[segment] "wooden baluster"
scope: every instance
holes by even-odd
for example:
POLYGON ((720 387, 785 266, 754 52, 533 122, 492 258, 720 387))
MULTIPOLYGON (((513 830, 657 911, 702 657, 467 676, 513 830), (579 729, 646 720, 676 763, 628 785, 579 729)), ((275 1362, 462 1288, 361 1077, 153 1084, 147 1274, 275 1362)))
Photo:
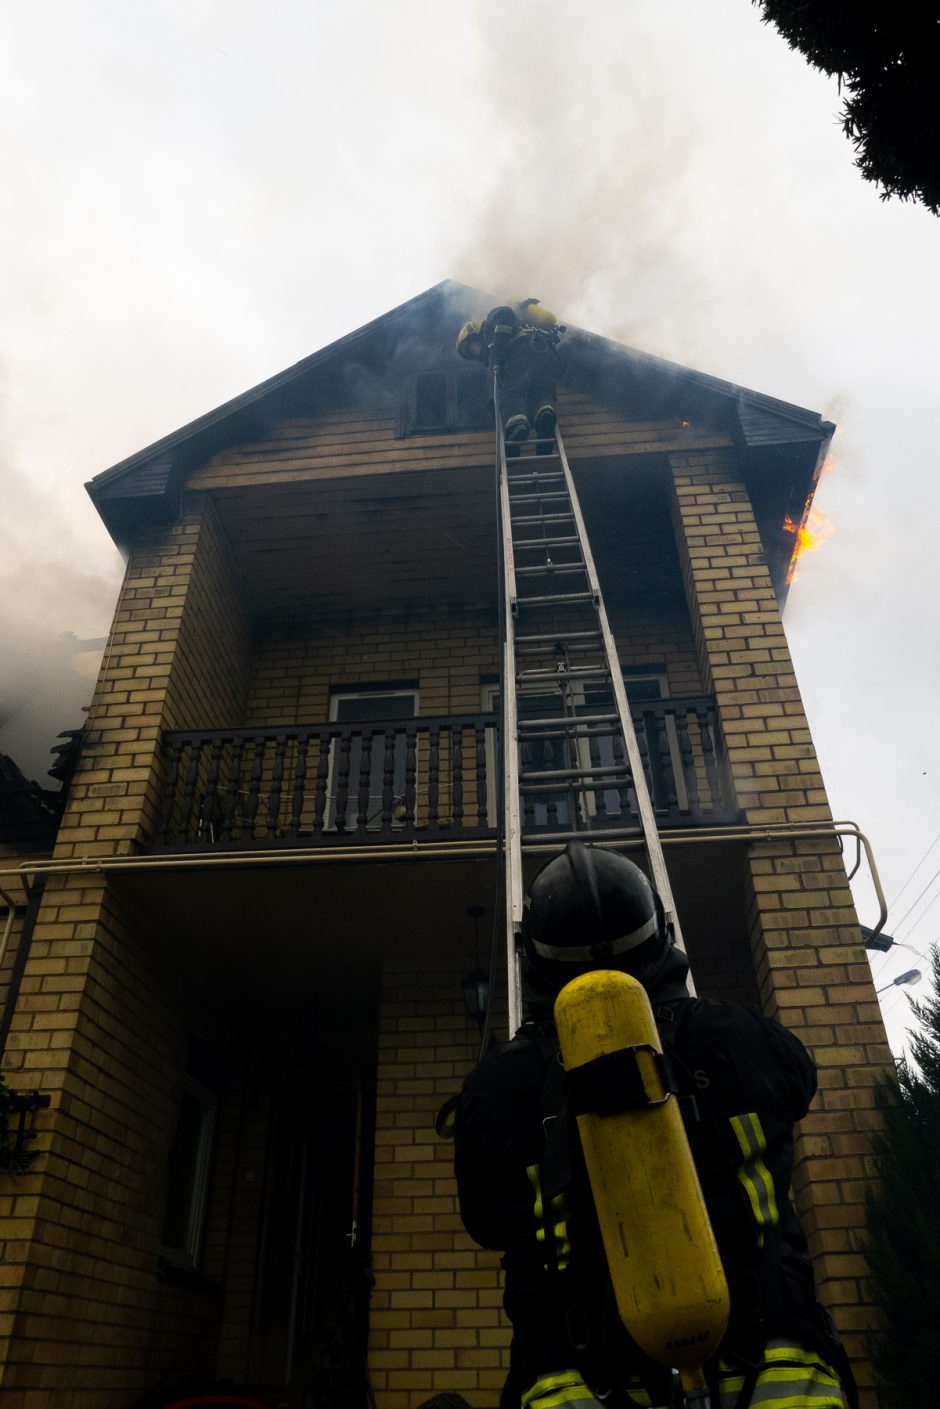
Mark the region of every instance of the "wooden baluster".
POLYGON ((212 844, 217 841, 219 802, 218 784, 221 754, 224 742, 221 735, 212 742, 205 786, 203 793, 199 822, 200 837, 205 833, 212 844))
POLYGON ((229 785, 227 789, 220 830, 220 841, 228 841, 234 828, 240 792, 241 768, 245 742, 244 736, 239 735, 234 738, 230 763, 229 785))
POLYGON ((406 826, 414 827, 415 819, 416 787, 416 745, 417 725, 410 724, 406 727, 405 736, 406 745, 405 764, 404 821, 406 826))
POLYGON ((429 746, 428 759, 428 829, 445 825, 439 817, 440 746, 440 726, 436 723, 430 723, 428 731, 429 746))
POLYGON ((695 706, 706 776, 712 808, 720 811, 723 800, 720 776, 718 768, 710 715, 710 707, 706 704, 695 706))
POLYGON ((475 737, 476 790, 477 812, 477 827, 481 829, 487 827, 487 779, 485 727, 481 724, 477 724, 474 729, 475 737))
POLYGON ((314 803, 314 812, 312 832, 314 836, 322 835, 326 808, 332 736, 328 730, 320 731, 314 803))
POLYGON ((699 797, 698 778, 695 765, 692 742, 688 724, 689 710, 687 706, 676 707, 676 726, 685 784, 688 800, 688 810, 693 816, 699 812, 699 797))
POLYGON ((287 834, 289 838, 296 839, 299 835, 304 805, 307 755, 310 741, 309 735, 303 734, 297 738, 293 781, 291 815, 287 834))
POLYGON ((362 732, 358 787, 358 809, 356 823, 358 832, 367 830, 370 819, 370 800, 373 730, 365 725, 362 732))
POLYGON ((347 811, 351 745, 352 736, 350 730, 346 729, 339 734, 339 754, 337 768, 336 808, 335 825, 337 831, 342 832, 346 831, 346 817, 347 811))
POLYGON ((253 758, 245 809, 245 837, 250 840, 255 840, 255 825, 258 809, 266 743, 265 735, 257 734, 252 739, 253 758))
POLYGON ((392 815, 394 804, 394 777, 396 736, 394 728, 387 728, 385 732, 385 748, 383 762, 381 826, 383 832, 391 832, 392 824, 392 815))
POLYGON ((463 727, 460 723, 454 723, 451 731, 452 743, 451 750, 452 822, 455 832, 459 831, 462 825, 463 812, 463 727))
POLYGON ((168 755, 169 759, 164 786, 160 818, 159 833, 164 844, 169 844, 175 802, 180 770, 181 757, 183 746, 179 740, 173 740, 168 747, 168 755))
MULTIPOLYGON (((546 739, 542 744, 541 752, 542 756, 539 771, 552 771, 556 765, 554 741, 546 739)), ((556 830, 558 823, 558 795, 552 792, 543 795, 546 800, 546 820, 551 829, 556 830)), ((573 820, 569 819, 568 826, 574 826, 573 820)))
POLYGON ((276 735, 272 775, 268 798, 267 832, 270 838, 278 837, 279 819, 283 782, 285 756, 287 740, 285 734, 281 733, 276 735))
POLYGON ((655 712, 656 743, 665 799, 665 805, 669 814, 674 816, 677 806, 677 792, 675 783, 671 753, 666 725, 665 710, 661 705, 655 712))
MULTIPOLYGON (((588 749, 591 768, 602 767, 603 761, 600 738, 596 730, 591 728, 588 734, 588 749)), ((603 826, 606 819, 607 809, 607 799, 605 787, 602 780, 594 791, 594 809, 598 825, 603 826)), ((590 812, 585 804, 585 820, 589 818, 590 812)), ((614 756, 611 752, 611 763, 614 756)))
POLYGON ((189 839, 189 829, 194 807, 195 794, 201 757, 202 746, 199 741, 194 740, 190 742, 190 759, 183 790, 181 809, 180 838, 183 843, 187 843, 189 839))

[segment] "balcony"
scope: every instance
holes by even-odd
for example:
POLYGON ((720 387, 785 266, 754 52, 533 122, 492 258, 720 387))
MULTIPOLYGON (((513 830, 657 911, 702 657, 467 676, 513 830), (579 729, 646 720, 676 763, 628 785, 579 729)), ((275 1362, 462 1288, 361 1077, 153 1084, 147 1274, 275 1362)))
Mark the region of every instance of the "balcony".
MULTIPOLYGON (((197 852, 450 842, 495 837, 497 810, 496 714, 482 714, 374 721, 167 732, 161 742, 166 768, 158 831, 146 849, 152 852, 197 852)), ((633 718, 647 780, 660 828, 723 824, 738 819, 719 752, 715 705, 710 696, 652 701, 634 705, 633 718)), ((597 782, 578 796, 565 787, 526 798, 522 827, 526 839, 563 831, 633 830, 639 827, 634 789, 597 782)), ((580 766, 604 769, 620 761, 621 745, 606 727, 587 734, 580 766)), ((522 757, 523 766, 552 767, 559 759, 522 757)))

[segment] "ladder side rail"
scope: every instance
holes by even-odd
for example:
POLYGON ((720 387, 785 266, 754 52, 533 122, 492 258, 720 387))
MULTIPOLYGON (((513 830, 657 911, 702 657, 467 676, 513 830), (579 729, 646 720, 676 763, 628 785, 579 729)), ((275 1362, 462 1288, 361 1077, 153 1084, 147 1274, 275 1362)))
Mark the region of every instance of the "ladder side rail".
MULTIPOLYGON (((578 535, 581 541, 586 573, 590 589, 594 596, 618 718, 632 776, 639 817, 645 841, 653 885, 661 898, 667 918, 671 922, 677 946, 685 952, 673 894, 664 858, 654 811, 648 790, 616 648, 607 615, 581 509, 560 431, 556 428, 556 441, 578 535)), ((695 992, 690 973, 689 978, 690 994, 695 992)))
POLYGON ((522 1023, 521 969, 519 940, 524 902, 521 843, 521 802, 519 768, 518 711, 516 693, 515 630, 517 600, 507 462, 499 399, 498 374, 494 370, 494 399, 499 478, 500 533, 503 569, 503 600, 504 638, 501 644, 503 663, 501 709, 503 788, 503 826, 504 830, 507 986, 509 1033, 510 1039, 522 1023))

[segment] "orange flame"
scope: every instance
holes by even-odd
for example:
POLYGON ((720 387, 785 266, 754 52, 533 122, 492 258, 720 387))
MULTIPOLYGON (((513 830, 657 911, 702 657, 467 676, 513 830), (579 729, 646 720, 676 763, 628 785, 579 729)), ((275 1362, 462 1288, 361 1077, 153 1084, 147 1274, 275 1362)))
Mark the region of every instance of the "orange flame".
POLYGON ((788 516, 784 520, 784 530, 795 535, 795 546, 788 573, 787 582, 792 582, 797 561, 804 553, 815 551, 830 537, 833 531, 833 525, 825 513, 814 506, 809 511, 805 521, 801 526, 788 516))

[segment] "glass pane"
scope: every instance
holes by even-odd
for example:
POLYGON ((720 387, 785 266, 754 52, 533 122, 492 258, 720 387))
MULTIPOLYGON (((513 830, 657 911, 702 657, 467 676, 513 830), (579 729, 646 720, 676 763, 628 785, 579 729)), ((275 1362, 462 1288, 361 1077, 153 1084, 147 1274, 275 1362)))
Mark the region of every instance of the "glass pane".
MULTIPOLYGON (((360 807, 359 790, 362 783, 362 741, 359 730, 350 740, 345 764, 338 740, 331 744, 328 798, 325 825, 329 828, 352 831, 357 827, 360 807), (345 770, 346 803, 341 816, 338 810, 338 796, 343 779, 340 771, 345 770)), ((335 721, 341 723, 366 723, 376 720, 407 720, 416 716, 417 693, 403 691, 389 694, 378 693, 353 696, 333 695, 332 714, 335 721)), ((383 793, 385 782, 386 743, 383 734, 373 737, 368 773, 368 801, 365 808, 367 830, 378 830, 382 827, 383 793)), ((403 731, 397 731, 394 738, 390 804, 391 816, 385 825, 400 826, 405 789, 407 740, 403 731)))
POLYGON ((443 427, 447 424, 447 380, 445 372, 433 372, 418 375, 416 379, 415 402, 415 429, 423 429, 443 427))
POLYGON ((493 416, 490 374, 482 367, 460 368, 456 374, 457 404, 457 425, 462 428, 487 426, 492 422, 493 416))
POLYGON ((407 719, 414 717, 416 699, 414 693, 381 694, 377 693, 352 697, 337 695, 333 696, 333 718, 338 722, 407 719))
POLYGON ((663 698, 662 680, 657 676, 640 676, 632 678, 628 675, 624 675, 624 682, 628 697, 631 702, 658 700, 663 698))
POLYGON ((204 1100, 185 1089, 182 1093, 175 1141, 170 1154, 167 1175, 167 1199, 161 1240, 167 1248, 189 1254, 193 1253, 191 1230, 200 1220, 202 1210, 194 1207, 197 1196, 201 1199, 200 1177, 202 1170, 210 1109, 204 1100))

